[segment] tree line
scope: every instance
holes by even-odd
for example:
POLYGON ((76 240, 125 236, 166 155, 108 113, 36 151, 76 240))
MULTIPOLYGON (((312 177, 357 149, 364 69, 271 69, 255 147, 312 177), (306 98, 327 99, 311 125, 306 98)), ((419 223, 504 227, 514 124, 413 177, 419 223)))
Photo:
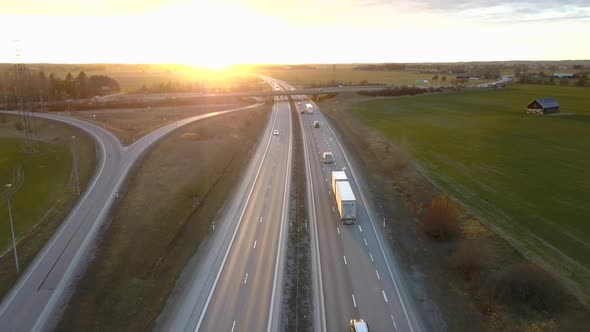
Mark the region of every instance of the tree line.
POLYGON ((85 99, 100 95, 115 93, 120 91, 119 83, 114 79, 105 75, 93 75, 89 76, 83 71, 79 72, 75 77, 68 72, 64 79, 53 73, 47 74, 43 71, 30 70, 22 65, 14 65, 0 72, 0 103, 5 104, 16 104, 20 102, 61 101, 72 99, 85 99))

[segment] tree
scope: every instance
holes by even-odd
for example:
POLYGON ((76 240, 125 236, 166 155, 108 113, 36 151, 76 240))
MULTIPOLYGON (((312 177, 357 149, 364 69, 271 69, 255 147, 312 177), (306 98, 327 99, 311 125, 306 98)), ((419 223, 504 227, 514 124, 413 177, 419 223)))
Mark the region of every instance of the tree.
POLYGON ((76 92, 76 97, 84 99, 89 97, 88 94, 88 78, 85 72, 81 71, 77 76, 75 80, 76 92))
POLYGON ((64 90, 69 100, 71 98, 75 95, 74 79, 72 75, 68 72, 65 79, 63 83, 64 90))
POLYGON ((447 76, 443 76, 441 80, 444 82, 444 80, 445 82, 447 78, 445 77, 447 76))
POLYGON ((438 75, 436 75, 432 78, 433 82, 434 80, 438 80, 439 76, 438 78, 438 75))

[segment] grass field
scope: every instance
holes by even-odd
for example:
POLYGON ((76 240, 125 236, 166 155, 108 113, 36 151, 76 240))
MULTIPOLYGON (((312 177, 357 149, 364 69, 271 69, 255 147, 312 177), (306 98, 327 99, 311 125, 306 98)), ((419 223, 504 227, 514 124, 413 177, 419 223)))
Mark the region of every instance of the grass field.
POLYGON ((0 248, 2 255, 0 259, 0 296, 8 289, 16 278, 12 250, 12 242, 6 200, 5 183, 13 182, 10 198, 21 267, 21 272, 65 217, 76 200, 73 177, 73 167, 71 151, 71 136, 77 136, 78 161, 82 191, 92 175, 95 167, 95 152, 94 141, 83 132, 63 124, 47 120, 34 119, 40 141, 35 144, 34 152, 22 150, 22 133, 14 129, 14 123, 21 120, 14 116, 5 116, 6 122, 0 124, 0 248))
POLYGON ((452 93, 369 101, 350 105, 350 111, 371 126, 378 129, 388 137, 405 145, 420 162, 437 184, 454 195, 469 208, 485 219, 487 223, 508 236, 521 251, 540 262, 549 264, 553 269, 588 293, 590 282, 590 225, 587 220, 590 215, 590 177, 587 172, 590 168, 590 90, 576 87, 538 86, 519 85, 500 90, 452 93), (553 96, 561 103, 563 113, 572 115, 550 116, 528 116, 524 114, 526 105, 534 98, 553 96))
POLYGON ((189 106, 184 106, 152 107, 149 109, 140 108, 109 110, 101 110, 76 112, 74 116, 96 123, 107 129, 120 138, 123 144, 128 145, 152 131, 162 126, 188 117, 211 112, 244 106, 247 104, 243 102, 237 102, 230 104, 213 104, 189 106))
POLYGON ((112 221, 105 233, 96 252, 96 257, 83 277, 67 308, 58 330, 63 331, 150 331, 179 275, 209 231, 211 223, 248 161, 262 130, 266 125, 271 106, 267 104, 255 109, 211 118, 183 127, 166 137, 149 151, 130 179, 124 196, 112 213, 112 221))
MULTIPOLYGON (((333 80, 343 82, 346 84, 358 84, 362 81, 366 81, 370 83, 378 83, 390 85, 417 85, 416 80, 429 80, 431 85, 451 85, 451 81, 456 78, 454 74, 438 74, 439 78, 446 76, 446 82, 442 81, 431 81, 436 74, 428 73, 421 73, 412 70, 372 71, 354 70, 354 65, 325 65, 312 68, 300 69, 274 69, 260 70, 260 73, 286 81, 296 85, 316 84, 327 83, 333 80)), ((492 80, 475 80, 474 84, 489 82, 492 80)))

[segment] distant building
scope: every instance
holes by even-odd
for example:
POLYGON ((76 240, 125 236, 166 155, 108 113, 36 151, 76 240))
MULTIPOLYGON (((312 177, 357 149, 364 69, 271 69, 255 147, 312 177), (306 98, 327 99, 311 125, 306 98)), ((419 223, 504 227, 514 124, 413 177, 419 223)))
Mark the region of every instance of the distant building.
POLYGON ((560 104, 555 99, 550 97, 543 98, 537 99, 528 104, 526 114, 543 114, 560 113, 560 104))
POLYGON ((553 73, 552 76, 558 78, 574 78, 575 76, 575 74, 573 73, 559 73, 555 72, 557 73, 553 73))

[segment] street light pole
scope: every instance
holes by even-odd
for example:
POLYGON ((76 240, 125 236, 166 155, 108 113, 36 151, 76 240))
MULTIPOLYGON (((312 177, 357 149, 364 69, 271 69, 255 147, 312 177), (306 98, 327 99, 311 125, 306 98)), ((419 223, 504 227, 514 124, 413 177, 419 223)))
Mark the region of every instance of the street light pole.
MULTIPOLYGON (((15 235, 14 230, 13 220, 11 210, 10 198, 8 195, 7 201, 11 231, 12 235, 13 247, 14 254, 16 267, 17 273, 19 273, 19 265, 17 252, 15 235)), ((6 184, 5 187, 9 188, 13 185, 11 184, 6 184)))
POLYGON ((79 180, 78 170, 76 148, 76 136, 72 136, 72 149, 74 165, 74 171, 76 184, 77 196, 79 196, 80 195, 79 180))

